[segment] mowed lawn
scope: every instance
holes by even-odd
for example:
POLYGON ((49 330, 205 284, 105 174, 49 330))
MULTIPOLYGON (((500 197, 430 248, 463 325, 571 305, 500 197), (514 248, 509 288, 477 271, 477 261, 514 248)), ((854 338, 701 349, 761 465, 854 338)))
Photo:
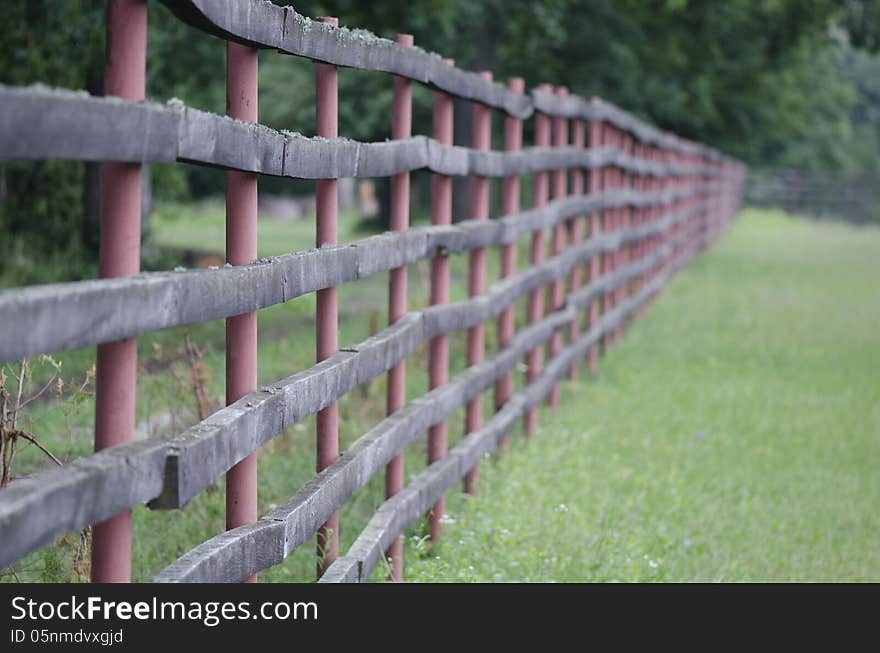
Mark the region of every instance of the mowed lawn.
POLYGON ((540 432, 528 443, 517 430, 511 451, 496 462, 484 462, 479 498, 451 497, 443 541, 430 551, 423 540, 410 534, 407 541, 407 580, 416 581, 880 581, 880 229, 795 219, 780 212, 745 210, 723 240, 679 274, 645 316, 630 327, 620 345, 601 359, 598 377, 566 389, 558 415, 542 410, 540 432))

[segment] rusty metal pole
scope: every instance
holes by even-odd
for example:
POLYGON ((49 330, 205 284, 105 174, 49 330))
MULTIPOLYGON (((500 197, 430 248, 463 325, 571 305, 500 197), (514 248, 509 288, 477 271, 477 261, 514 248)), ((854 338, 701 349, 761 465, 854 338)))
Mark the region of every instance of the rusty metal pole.
MULTIPOLYGON (((120 277, 135 274, 140 270, 141 218, 141 164, 105 161, 101 167, 101 200, 99 246, 99 277, 104 278, 120 277)), ((135 337, 97 346, 94 451, 134 441, 137 364, 137 343, 135 337)), ((147 5, 145 0, 112 0, 108 5, 106 24, 107 35, 105 73, 105 94, 134 102, 144 100, 147 34, 147 5)), ((91 582, 129 582, 131 569, 131 511, 127 510, 93 526, 91 582)))
MULTIPOLYGON (((237 171, 228 171, 226 197, 226 242, 227 262, 232 265, 249 264, 257 258, 257 201, 258 183, 256 174, 237 171)), ((226 405, 257 389, 257 314, 253 312, 226 319, 226 405)), ((227 112, 231 117, 248 122, 257 122, 258 66, 257 49, 230 42, 227 45, 227 112)), ((231 529, 257 521, 257 453, 255 452, 238 463, 227 472, 226 493, 226 528, 231 529)), ((256 576, 250 576, 246 582, 256 582, 256 576)))
MULTIPOLYGON (((475 220, 489 220, 490 185, 488 177, 472 175, 470 182, 470 219, 475 220)), ((475 103, 472 110, 472 148, 476 150, 489 150, 491 146, 491 109, 487 106, 475 103)), ((477 297, 486 293, 487 279, 486 252, 482 247, 471 251, 469 257, 469 297, 477 297)), ((467 363, 469 367, 483 362, 485 354, 485 323, 481 323, 469 329, 467 335, 467 363)), ((467 403, 465 433, 470 433, 479 429, 483 422, 483 411, 482 394, 479 394, 467 403)), ((479 463, 465 474, 464 489, 466 493, 472 495, 476 493, 476 486, 479 479, 479 463)), ((480 75, 484 80, 492 81, 491 71, 480 71, 480 75)))
MULTIPOLYGON (((552 121, 552 146, 556 148, 562 148, 568 145, 568 121, 565 117, 555 116, 552 121)), ((554 200, 562 200, 567 193, 567 169, 559 168, 552 171, 552 186, 551 195, 554 200)), ((565 295, 565 277, 559 276, 551 283, 551 312, 559 311, 563 306, 565 295)), ((552 230, 551 251, 553 257, 559 256, 565 248, 566 234, 566 225, 560 221, 554 225, 552 230)), ((551 337, 549 348, 549 359, 557 358, 562 348, 563 340, 561 330, 556 330, 551 337)), ((553 411, 558 408, 560 393, 560 387, 557 382, 550 390, 549 403, 553 411)), ((555 92, 558 97, 565 98, 568 94, 568 89, 564 87, 558 87, 555 92)))
MULTIPOLYGON (((577 246, 583 242, 583 232, 582 227, 586 227, 590 216, 574 217, 570 222, 571 239, 573 246, 577 246)), ((585 125, 583 120, 577 119, 572 121, 572 146, 582 151, 586 143, 585 125)), ((575 166, 571 174, 571 195, 580 196, 584 194, 584 168, 575 166)), ((582 266, 575 266, 570 275, 570 289, 573 294, 581 287, 581 280, 582 266)), ((578 341, 580 317, 575 317, 569 325, 569 342, 574 343, 578 341)), ((578 364, 574 363, 569 371, 569 380, 575 383, 578 379, 578 364)))
MULTIPOLYGON (((317 136, 335 139, 338 135, 338 71, 335 65, 316 63, 316 108, 317 136)), ((338 351, 338 296, 336 286, 317 291, 316 328, 317 361, 321 362, 338 351)), ((316 245, 336 244, 338 240, 338 206, 337 179, 323 179, 316 182, 316 245)), ((317 453, 316 470, 319 472, 337 460, 339 449, 338 403, 334 402, 317 414, 317 453)), ((333 513, 317 532, 318 576, 338 557, 339 535, 339 513, 333 513)), ((338 19, 331 17, 323 17, 322 22, 338 27, 338 19)))
MULTIPOLYGON (((629 206, 621 208, 620 217, 619 229, 624 230, 628 228, 632 223, 632 213, 635 209, 629 206)), ((630 260, 630 244, 620 246, 618 253, 618 268, 628 264, 630 260)), ((632 187, 632 177, 625 169, 621 169, 620 176, 621 187, 625 190, 630 190, 632 187)), ((625 154, 632 154, 632 140, 630 136, 621 133, 621 148, 625 154)), ((617 303, 622 303, 629 294, 630 282, 624 282, 619 286, 617 303)), ((623 329, 623 322, 619 322, 615 330, 615 341, 621 340, 623 329)))
MULTIPOLYGON (((407 138, 411 135, 412 123, 412 88, 409 78, 393 76, 392 139, 397 140, 407 138)), ((390 231, 401 231, 409 228, 410 216, 410 173, 406 171, 392 176, 391 181, 390 214, 390 231)), ((393 324, 407 312, 407 265, 389 271, 389 324, 393 324)), ((386 413, 390 415, 402 408, 405 402, 406 363, 402 361, 388 371, 386 403, 386 413)), ((402 451, 386 467, 386 498, 393 496, 404 488, 404 455, 402 451)), ((401 534, 385 553, 390 562, 390 581, 403 582, 403 535, 401 534)), ((409 47, 413 45, 413 36, 408 34, 398 34, 396 40, 398 44, 409 47)))
MULTIPOLYGON (((623 206, 617 210, 615 220, 615 230, 620 232, 624 229, 627 218, 629 207, 623 206)), ((627 177, 624 167, 619 167, 615 174, 617 188, 622 191, 627 189, 627 177)), ((622 267, 626 245, 620 244, 614 254, 613 268, 616 270, 622 267)), ((620 282, 614 291, 614 307, 623 302, 626 286, 625 282, 620 282)), ((626 139, 623 130, 616 130, 615 137, 617 149, 626 155, 626 139)), ((623 321, 617 323, 613 332, 612 343, 617 344, 621 338, 623 321)))
MULTIPOLYGON (((533 174, 532 206, 538 208, 547 204, 549 193, 549 179, 546 170, 533 174)), ((528 293, 527 318, 528 324, 533 324, 542 319, 544 311, 545 291, 543 287, 528 293)), ((535 112, 535 146, 540 147, 549 147, 551 142, 551 118, 544 113, 535 112)), ((544 349, 541 345, 528 352, 527 360, 526 381, 530 384, 538 378, 542 371, 544 349)), ((532 233, 530 245, 530 263, 534 266, 542 263, 545 255, 545 236, 543 230, 532 233)), ((538 413, 538 409, 536 405, 526 412, 524 423, 525 437, 531 437, 536 432, 538 413)), ((537 89, 545 93, 552 93, 552 86, 542 83, 537 89)))
MULTIPOLYGON (((667 172, 665 176, 658 180, 655 188, 662 198, 670 187, 670 176, 667 172)), ((665 230, 660 230, 653 238, 652 253, 657 251, 663 246, 665 235, 665 230)), ((669 163, 664 146, 661 145, 656 148, 655 155, 655 159, 657 162, 665 165, 669 163)), ((666 206, 661 202, 654 207, 656 221, 662 221, 666 216, 666 206)), ((651 281, 655 279, 662 264, 662 261, 658 261, 652 268, 651 275, 651 281)), ((649 305, 653 302, 658 293, 654 293, 649 300, 649 305)))
MULTIPOLYGON (((601 120, 591 120, 589 124, 589 149, 597 151, 602 145, 603 126, 601 120)), ((597 167, 590 170, 589 177, 589 194, 594 195, 599 194, 603 189, 604 167, 597 167)), ((602 232, 602 216, 604 212, 598 211, 589 216, 589 238, 596 238, 602 232)), ((597 254, 590 259, 588 270, 588 282, 595 282, 601 275, 602 256, 597 254)), ((588 370, 590 374, 595 375, 598 367, 598 344, 594 344, 589 347, 587 354, 588 370)), ((600 301, 596 299, 590 303, 587 313, 587 329, 592 328, 598 321, 600 305, 600 301)), ((598 107, 598 98, 592 98, 593 107, 598 107)))
MULTIPOLYGON (((646 174, 638 174, 635 178, 635 186, 637 191, 641 194, 647 190, 647 182, 648 178, 646 174)), ((646 242, 645 239, 640 239, 635 245, 634 250, 636 260, 642 261, 645 255, 646 242)), ((636 217, 635 224, 641 226, 647 224, 647 216, 648 210, 642 206, 635 213, 636 217)), ((647 146, 639 142, 635 147, 635 156, 640 161, 646 161, 647 146)), ((636 279, 634 288, 637 292, 644 286, 645 275, 643 271, 636 279)), ((644 307, 644 303, 639 308, 639 314, 644 307)))
MULTIPOLYGON (((503 179, 502 214, 506 216, 520 211, 520 178, 516 174, 503 179)), ((502 350, 509 346, 515 331, 515 320, 514 305, 505 308, 498 317, 497 330, 498 350, 502 350)), ((522 150, 522 120, 508 115, 505 119, 504 148, 508 153, 522 150)), ((517 263, 517 242, 503 244, 500 253, 500 277, 504 279, 515 274, 517 263)), ((495 405, 496 411, 501 409, 513 393, 514 386, 513 372, 509 370, 495 385, 495 405)), ((508 82, 508 88, 512 93, 523 94, 525 89, 524 80, 520 78, 511 78, 508 82)), ((500 443, 503 448, 507 443, 509 436, 505 435, 500 443)))
MULTIPOLYGON (((602 233, 608 233, 613 232, 616 213, 616 209, 607 209, 602 211, 602 233)), ((602 184, 603 190, 617 190, 614 181, 614 171, 611 166, 603 168, 602 175, 602 184)), ((602 127, 601 145, 614 147, 613 134, 613 128, 605 123, 602 127)), ((602 256, 602 275, 610 274, 613 270, 613 252, 608 252, 602 256)), ((609 312, 613 306, 613 291, 611 292, 603 292, 601 298, 602 304, 601 311, 603 315, 609 312)), ((610 333, 604 333, 601 340, 603 353, 608 351, 610 342, 610 333)))
MULTIPOLYGON (((452 177, 435 173, 431 179, 431 221, 433 225, 450 225, 452 216, 452 177)), ((443 145, 453 145, 453 100, 449 95, 436 91, 433 100, 433 138, 443 145)), ((433 389, 448 383, 449 367, 448 335, 441 335, 431 339, 429 346, 429 388, 433 389)), ((439 250, 431 260, 431 305, 445 304, 449 303, 450 270, 448 253, 439 250)), ((442 420, 428 429, 428 464, 435 462, 446 456, 448 447, 448 429, 446 420, 442 420)), ((429 517, 430 538, 433 543, 437 542, 441 533, 442 519, 445 514, 445 496, 441 496, 434 505, 429 517)), ((452 60, 446 60, 447 65, 453 65, 452 60)))
MULTIPOLYGON (((628 249, 630 261, 636 262, 639 258, 642 240, 631 242, 628 249)), ((630 225, 635 227, 639 226, 643 213, 643 208, 636 206, 631 209, 630 216, 630 225)), ((641 192, 641 175, 637 172, 630 175, 632 189, 637 192, 641 192)), ((641 145, 633 139, 631 148, 633 159, 637 161, 641 160, 641 145)), ((630 294, 637 292, 639 287, 641 275, 634 276, 630 283, 630 294)), ((637 310, 631 319, 635 319, 638 314, 637 310)))

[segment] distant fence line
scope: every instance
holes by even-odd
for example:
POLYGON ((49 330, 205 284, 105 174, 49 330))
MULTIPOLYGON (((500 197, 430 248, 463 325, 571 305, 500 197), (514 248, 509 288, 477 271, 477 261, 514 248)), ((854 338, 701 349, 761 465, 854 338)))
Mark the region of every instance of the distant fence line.
POLYGON ((845 220, 850 222, 880 224, 880 173, 831 171, 806 171, 790 168, 777 169, 750 169, 744 199, 749 205, 764 207, 780 207, 790 212, 816 218, 845 220))
POLYGON ((97 343, 96 454, 12 483, 0 492, 0 568, 65 534, 93 523, 93 581, 128 581, 131 561, 130 507, 144 502, 154 509, 178 509, 227 473, 227 531, 199 545, 155 576, 159 582, 242 581, 279 562, 317 533, 319 541, 318 569, 321 582, 362 582, 387 555, 393 581, 402 579, 401 532, 427 512, 433 539, 439 537, 444 491, 463 478, 472 490, 480 458, 504 440, 520 419, 531 436, 541 402, 558 402, 558 383, 575 377, 583 361, 595 373, 599 348, 607 349, 673 274, 718 237, 738 209, 746 167, 710 148, 653 128, 601 99, 586 100, 544 84, 527 94, 519 78, 505 86, 416 48, 405 34, 395 42, 302 17, 290 8, 256 0, 162 0, 182 21, 227 41, 228 117, 174 103, 145 103, 146 4, 141 0, 110 0, 108 27, 107 99, 59 89, 0 87, 0 158, 102 160, 101 279, 0 291, 0 362, 97 343), (158 329, 227 318, 227 407, 175 436, 133 442, 137 337, 158 329), (220 269, 139 273, 141 164, 174 161, 225 168, 227 175, 227 266, 220 269), (317 180, 316 249, 258 260, 256 251, 256 174, 317 180), (309 293, 317 293, 317 365, 263 387, 256 382, 256 311, 309 293), (268 129, 257 122, 257 48, 269 48, 316 61, 317 136, 268 129), (289 500, 258 520, 256 451, 291 424, 313 414, 317 419, 317 475, 289 500), (337 136, 337 65, 393 74, 392 141, 365 144, 337 136), (343 177, 391 177, 391 232, 348 244, 337 244, 336 180, 343 177), (389 272, 389 327, 357 345, 339 348, 336 286, 389 272), (340 455, 336 402, 359 384, 388 373, 387 417, 340 455), (384 467, 387 499, 347 553, 338 554, 338 509, 384 467), (420 168, 432 171, 432 226, 409 229, 409 173, 420 168), (433 135, 412 137, 411 90, 413 80, 435 89, 433 135), (407 264, 431 260, 431 306, 421 311, 407 310, 407 264), (429 392, 406 403, 406 359, 429 342, 429 392), (452 96, 473 101, 473 147, 452 146, 452 96), (428 432, 429 467, 404 485, 402 454, 406 445, 428 432), (449 303, 449 257, 469 254, 468 299, 449 303), (447 335, 467 330, 467 369, 450 381, 447 335), (452 224, 452 176, 470 177, 469 218, 452 224), (462 407, 467 411, 467 436, 449 450, 445 420, 462 407), (505 115, 504 151, 491 150, 492 110, 505 115), (503 182, 502 214, 489 220, 489 185, 494 178, 503 182), (489 286, 485 255, 488 247, 499 247, 502 277, 489 286), (532 174, 532 208, 521 209, 519 180, 532 174), (482 394, 494 386, 496 415, 483 424, 482 394), (515 331, 514 303, 527 297, 527 326, 515 331), (499 348, 486 353, 485 324, 495 320, 499 348), (535 119, 535 143, 522 148, 523 119, 535 119), (529 263, 517 269, 517 243, 530 237, 529 263), (525 359, 527 383, 515 389, 512 370, 525 359))

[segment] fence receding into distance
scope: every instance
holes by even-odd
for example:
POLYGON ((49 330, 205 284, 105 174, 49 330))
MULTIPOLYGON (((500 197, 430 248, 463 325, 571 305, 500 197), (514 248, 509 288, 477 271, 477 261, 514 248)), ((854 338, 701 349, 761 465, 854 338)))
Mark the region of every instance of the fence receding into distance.
POLYGON ((868 172, 804 171, 793 169, 750 169, 744 195, 744 202, 751 206, 784 208, 788 212, 820 219, 837 219, 859 224, 871 224, 880 223, 880 175, 868 172))
POLYGON ((527 94, 520 78, 501 84, 415 47, 406 34, 393 41, 302 17, 292 9, 259 0, 162 0, 182 20, 227 42, 228 117, 181 105, 145 102, 146 3, 141 0, 110 0, 108 12, 106 98, 40 87, 0 87, 0 158, 102 161, 100 275, 101 279, 0 291, 0 362, 97 344, 95 454, 14 482, 0 492, 0 568, 68 533, 93 524, 93 581, 128 581, 131 562, 130 508, 142 503, 161 510, 178 509, 227 473, 227 530, 197 546, 155 576, 160 582, 243 581, 275 564, 318 533, 320 582, 363 581, 387 555, 393 580, 402 579, 401 532, 415 520, 429 513, 432 538, 440 537, 444 492, 461 480, 472 490, 481 457, 498 446, 522 419, 527 436, 536 432, 538 406, 559 401, 559 381, 577 377, 579 366, 595 371, 599 356, 674 274, 719 235, 737 210, 746 168, 710 148, 650 127, 613 105, 543 84, 527 94), (227 318, 227 407, 175 436, 134 441, 137 337, 160 329, 227 318), (225 168, 227 176, 227 266, 219 269, 139 273, 141 165, 174 161, 225 168), (312 59, 316 66, 317 136, 277 131, 257 123, 257 48, 312 59), (258 174, 317 180, 316 249, 256 259, 258 174), (260 388, 257 383, 257 311, 310 293, 317 293, 317 365, 260 388), (317 414, 317 475, 286 502, 258 519, 256 451, 291 424, 317 414), (393 75, 392 141, 357 143, 337 135, 339 65, 393 75), (343 177, 392 177, 391 231, 348 244, 337 244, 336 180, 343 177), (339 348, 336 286, 389 272, 389 325, 355 346, 339 348), (337 402, 356 386, 387 373, 388 415, 340 455, 337 402), (338 511, 353 493, 385 468, 387 498, 347 552, 338 552, 338 511), (431 170, 431 226, 409 227, 410 171, 431 170), (430 305, 422 311, 407 309, 407 265, 431 260, 430 305), (434 89, 434 116, 432 136, 412 135, 411 83, 434 89), (430 382, 426 394, 406 401, 406 358, 427 341, 430 382), (453 97, 472 101, 472 147, 452 146, 453 97), (406 485, 403 472, 403 447, 427 432, 429 464, 406 485), (450 257, 468 253, 468 299, 450 303, 450 257), (450 380, 448 335, 467 330, 467 369, 450 380), (452 219, 452 177, 470 177, 470 214, 452 219), (446 418, 465 408, 467 436, 448 448, 446 418), (491 119, 496 112, 505 118, 504 150, 491 150, 491 119), (501 215, 490 216, 489 189, 493 179, 503 183, 501 215), (488 283, 487 253, 497 248, 502 276, 488 283), (520 178, 532 176, 532 207, 520 207, 520 178), (526 325, 515 330, 514 303, 526 297, 526 325), (495 413, 484 423, 483 394, 494 387, 495 413), (486 325, 496 323, 498 349, 486 352, 486 325), (534 144, 523 148, 523 122, 534 119, 534 144), (529 238, 530 260, 517 262, 517 243, 529 238), (513 370, 525 360, 527 382, 515 388, 513 370))

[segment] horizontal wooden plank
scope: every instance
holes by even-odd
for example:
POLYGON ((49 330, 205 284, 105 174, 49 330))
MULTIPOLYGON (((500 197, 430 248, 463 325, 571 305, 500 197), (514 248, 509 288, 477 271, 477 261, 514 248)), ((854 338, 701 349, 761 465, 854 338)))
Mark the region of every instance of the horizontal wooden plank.
POLYGON ((0 568, 5 568, 28 553, 49 543, 62 534, 72 532, 108 518, 134 505, 147 501, 161 492, 164 483, 167 445, 164 441, 149 440, 106 450, 49 471, 14 481, 0 492, 0 568))
POLYGON ((37 286, 0 291, 0 320, 5 326, 0 342, 0 362, 118 340, 171 327, 228 317, 265 308, 328 287, 354 281, 432 256, 441 247, 450 252, 460 252, 489 245, 511 242, 528 233, 551 226, 571 217, 603 209, 624 206, 668 205, 682 199, 706 195, 718 186, 714 183, 693 191, 671 191, 664 193, 642 193, 634 191, 612 191, 601 194, 560 199, 538 209, 531 209, 498 220, 461 222, 450 226, 419 227, 403 232, 381 234, 346 246, 334 246, 258 260, 254 264, 216 269, 145 273, 128 277, 37 286))
POLYGON ((714 166, 651 161, 611 148, 602 149, 529 147, 516 152, 484 151, 442 144, 424 136, 368 144, 343 138, 309 137, 186 107, 176 100, 165 105, 149 102, 130 103, 111 97, 93 97, 84 93, 50 89, 43 86, 15 87, 0 85, 0 159, 67 159, 92 161, 111 160, 146 163, 179 161, 278 176, 306 179, 381 177, 424 168, 442 174, 502 177, 562 168, 614 166, 634 174, 648 175, 660 178, 690 176, 719 177, 721 172, 714 166))
POLYGON ((41 85, 20 88, 0 85, 0 159, 68 159, 88 161, 111 160, 134 162, 174 162, 177 158, 178 134, 184 110, 179 104, 131 103, 112 97, 92 97, 84 92, 56 91, 41 85))

